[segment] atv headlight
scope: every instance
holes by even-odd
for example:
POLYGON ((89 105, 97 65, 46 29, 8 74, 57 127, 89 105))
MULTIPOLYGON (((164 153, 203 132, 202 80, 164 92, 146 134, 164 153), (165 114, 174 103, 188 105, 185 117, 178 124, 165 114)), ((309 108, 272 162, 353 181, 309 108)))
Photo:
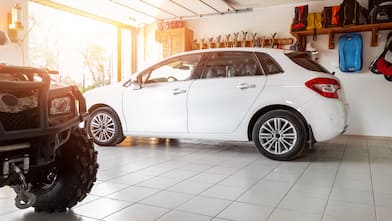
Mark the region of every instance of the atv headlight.
POLYGON ((72 99, 69 97, 63 97, 59 98, 56 98, 51 100, 50 113, 50 115, 58 115, 71 113, 72 107, 72 99))

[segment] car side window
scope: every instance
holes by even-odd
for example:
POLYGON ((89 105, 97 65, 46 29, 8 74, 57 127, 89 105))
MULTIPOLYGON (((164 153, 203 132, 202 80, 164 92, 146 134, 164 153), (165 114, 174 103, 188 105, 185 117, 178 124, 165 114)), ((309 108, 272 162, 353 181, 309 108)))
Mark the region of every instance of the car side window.
POLYGON ((282 69, 276 61, 270 56, 264 53, 257 52, 256 54, 263 68, 264 73, 267 75, 275 74, 279 73, 283 73, 283 71, 282 69))
POLYGON ((253 53, 251 52, 218 52, 216 53, 212 53, 205 67, 203 74, 203 78, 207 79, 214 78, 222 78, 235 77, 250 76, 263 75, 259 65, 253 53))
POLYGON ((159 64, 154 68, 152 70, 143 80, 144 84, 153 83, 167 82, 193 80, 196 76, 194 74, 196 68, 201 59, 202 55, 200 54, 195 54, 193 55, 189 55, 173 58, 164 62, 159 64))

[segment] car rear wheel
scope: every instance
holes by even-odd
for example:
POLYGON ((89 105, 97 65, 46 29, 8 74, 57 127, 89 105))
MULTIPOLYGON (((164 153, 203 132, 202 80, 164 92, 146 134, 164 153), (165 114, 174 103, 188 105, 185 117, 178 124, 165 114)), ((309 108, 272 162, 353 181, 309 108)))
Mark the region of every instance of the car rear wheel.
POLYGON ((304 150, 306 142, 306 128, 304 123, 295 113, 285 110, 275 110, 266 113, 259 118, 255 124, 252 135, 253 135, 253 140, 259 152, 268 158, 275 160, 291 160, 297 157, 304 150))
POLYGON ((96 144, 103 146, 112 146, 117 144, 123 141, 125 137, 124 138, 123 134, 120 121, 117 115, 111 108, 107 107, 101 107, 94 110, 91 114, 89 121, 87 122, 87 126, 89 135, 96 144))

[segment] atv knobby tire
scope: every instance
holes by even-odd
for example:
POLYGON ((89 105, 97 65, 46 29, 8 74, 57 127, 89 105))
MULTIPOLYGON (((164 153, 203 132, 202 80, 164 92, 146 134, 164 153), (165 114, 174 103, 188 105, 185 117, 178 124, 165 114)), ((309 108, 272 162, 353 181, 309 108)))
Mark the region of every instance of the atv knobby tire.
POLYGON ((56 154, 55 162, 51 168, 55 175, 51 182, 39 182, 33 185, 32 192, 36 195, 37 199, 34 206, 36 211, 55 212, 62 212, 74 206, 79 202, 83 200, 90 191, 96 179, 96 175, 98 166, 97 161, 97 153, 94 149, 93 143, 90 140, 83 129, 76 129, 71 135, 68 141, 63 145, 57 149, 56 154))

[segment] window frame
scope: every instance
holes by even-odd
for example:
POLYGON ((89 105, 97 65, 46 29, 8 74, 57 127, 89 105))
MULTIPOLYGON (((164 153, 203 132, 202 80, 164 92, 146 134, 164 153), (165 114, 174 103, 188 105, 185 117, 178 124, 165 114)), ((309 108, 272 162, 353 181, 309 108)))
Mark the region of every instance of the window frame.
POLYGON ((155 82, 147 83, 153 71, 156 70, 165 65, 176 61, 181 61, 183 57, 196 56, 200 55, 201 56, 199 61, 197 65, 195 67, 193 71, 190 76, 191 76, 191 78, 186 80, 177 80, 180 81, 187 81, 200 79, 200 74, 198 79, 193 76, 198 76, 194 73, 200 69, 200 64, 201 66, 203 62, 203 58, 206 56, 202 53, 194 53, 192 54, 188 54, 171 57, 160 62, 147 69, 139 74, 138 74, 137 78, 142 78, 142 85, 146 84, 163 83, 168 83, 166 82, 155 82), (144 81, 142 76, 147 75, 147 76, 144 81))
POLYGON ((222 79, 236 78, 241 77, 248 77, 265 76, 264 70, 263 69, 259 60, 253 51, 215 51, 211 52, 207 52, 206 54, 206 57, 204 67, 201 73, 200 78, 201 79, 218 79, 216 78, 206 78, 208 65, 214 54, 221 53, 234 53, 238 54, 241 53, 253 58, 258 68, 257 67, 256 73, 259 72, 261 73, 259 74, 251 75, 237 76, 229 77, 226 75, 227 76, 222 79))
POLYGON ((264 52, 255 52, 255 55, 260 64, 261 67, 265 76, 279 74, 283 74, 284 72, 283 68, 280 65, 273 57, 268 54, 264 52), (271 60, 275 67, 277 67, 277 68, 279 72, 273 73, 267 73, 263 64, 263 62, 258 55, 267 57, 268 58, 271 60))

